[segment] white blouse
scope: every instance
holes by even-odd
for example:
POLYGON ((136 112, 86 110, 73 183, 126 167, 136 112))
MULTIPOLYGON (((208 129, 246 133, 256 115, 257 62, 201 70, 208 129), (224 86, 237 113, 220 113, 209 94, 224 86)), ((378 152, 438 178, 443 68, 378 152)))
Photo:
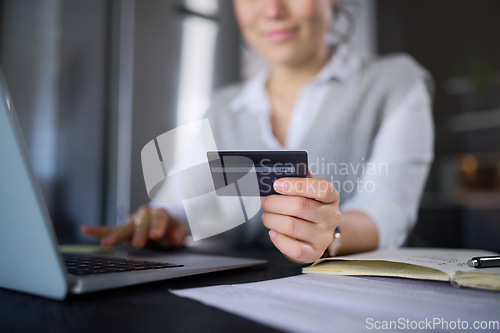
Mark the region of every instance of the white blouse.
MULTIPOLYGON (((382 172, 371 175, 365 173, 359 183, 377 185, 369 191, 359 192, 350 200, 341 204, 341 211, 360 211, 370 216, 375 223, 379 233, 379 248, 384 248, 401 246, 416 222, 419 204, 429 169, 429 164, 414 163, 415 160, 425 160, 433 154, 434 131, 431 106, 431 99, 423 81, 416 83, 389 118, 384 122, 375 139, 371 157, 366 164, 378 165, 385 164, 390 165, 390 176, 382 172)), ((358 68, 361 62, 359 57, 348 45, 341 45, 320 72, 301 91, 293 110, 285 146, 281 145, 273 135, 270 120, 271 107, 265 86, 269 71, 263 70, 247 82, 240 93, 231 103, 231 107, 236 111, 244 106, 258 113, 262 131, 261 139, 269 149, 296 149, 311 129, 312 124, 321 107, 328 89, 327 81, 335 77, 348 82, 355 82, 358 68)))
MULTIPOLYGON (((397 108, 383 123, 374 140, 370 159, 367 164, 386 164, 390 166, 391 173, 364 173, 360 182, 364 184, 377 184, 371 191, 359 191, 349 200, 340 204, 341 211, 359 211, 368 215, 376 224, 379 235, 379 248, 388 248, 401 246, 416 222, 419 203, 431 163, 420 163, 433 159, 434 130, 431 107, 431 98, 423 81, 416 84, 401 101, 397 108)), ((241 90, 231 102, 230 107, 233 113, 245 109, 257 114, 261 130, 261 141, 267 149, 300 149, 299 145, 308 134, 328 91, 328 81, 335 78, 348 82, 356 83, 361 58, 348 45, 340 45, 320 72, 304 86, 293 109, 285 145, 283 147, 274 136, 270 122, 271 106, 265 87, 269 70, 264 69, 244 84, 241 90)), ((173 216, 182 217, 182 205, 168 205, 151 202, 152 207, 164 206, 173 216)))

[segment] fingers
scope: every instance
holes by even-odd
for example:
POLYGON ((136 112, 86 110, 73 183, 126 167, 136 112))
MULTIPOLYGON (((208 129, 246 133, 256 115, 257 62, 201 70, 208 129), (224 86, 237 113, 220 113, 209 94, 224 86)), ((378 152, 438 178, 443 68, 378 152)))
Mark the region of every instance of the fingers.
POLYGON ((166 231, 166 235, 167 239, 171 241, 173 245, 177 246, 181 246, 188 233, 188 231, 187 227, 183 224, 176 220, 172 219, 168 226, 166 231))
POLYGON ((105 237, 111 232, 113 228, 104 226, 82 226, 81 229, 82 232, 87 235, 101 239, 105 237))
POLYGON ((273 186, 276 191, 282 195, 271 195, 263 199, 261 205, 265 213, 262 218, 265 226, 271 229, 269 235, 275 246, 284 254, 293 260, 304 263, 313 261, 320 258, 333 239, 333 231, 340 221, 339 201, 339 195, 332 183, 325 179, 312 177, 311 171, 308 178, 282 178, 275 181, 273 186))
POLYGON ((147 206, 141 206, 138 212, 134 215, 132 220, 134 225, 134 233, 132 241, 132 245, 137 248, 141 248, 145 246, 149 238, 150 214, 150 208, 147 206))
POLYGON ((169 225, 170 218, 167 212, 163 209, 152 209, 150 213, 151 220, 150 224, 149 237, 153 240, 157 240, 162 238, 165 234, 168 223, 169 225))
MULTIPOLYGON (((304 243, 310 247, 315 255, 315 259, 320 257, 333 239, 333 233, 329 231, 329 225, 325 224, 313 223, 289 216, 268 213, 264 213, 262 217, 264 225, 275 232, 287 237, 296 242, 300 243, 304 243)), ((285 248, 284 251, 293 251, 290 253, 282 252, 290 257, 294 257, 294 249, 285 248)), ((297 246, 302 247, 302 244, 294 244, 297 246)))
POLYGON ((271 240, 278 250, 279 250, 291 259, 297 262, 302 263, 309 263, 314 261, 322 255, 318 253, 318 250, 316 250, 309 244, 295 240, 274 230, 270 230, 269 233, 271 240))
POLYGON ((101 245, 106 247, 111 246, 120 242, 128 242, 133 232, 132 224, 127 224, 121 227, 91 226, 82 226, 81 231, 85 234, 101 239, 101 245))
POLYGON ((101 246, 111 246, 121 242, 128 243, 137 248, 143 248, 150 240, 156 242, 160 245, 172 245, 181 246, 188 232, 187 229, 181 222, 171 218, 163 208, 153 209, 146 205, 140 207, 136 214, 132 215, 124 225, 119 227, 108 227, 104 226, 92 227, 85 226, 81 229, 83 233, 101 239, 101 246))
POLYGON ((172 245, 177 246, 181 246, 188 233, 188 229, 184 224, 177 220, 173 218, 171 218, 165 210, 161 208, 162 209, 156 209, 151 211, 151 217, 152 221, 150 227, 150 239, 157 240, 159 245, 168 246, 172 245))
POLYGON ((283 215, 288 215, 305 220, 313 222, 322 222, 325 209, 321 203, 314 200, 298 196, 271 195, 261 200, 261 207, 265 212, 283 215))
POLYGON ((134 228, 133 223, 129 222, 124 225, 120 227, 115 228, 110 232, 108 236, 107 236, 101 240, 101 245, 107 247, 114 245, 121 242, 130 243, 133 235, 134 228))
POLYGON ((269 213, 264 213, 262 217, 263 222, 266 227, 293 238, 304 242, 311 243, 315 240, 316 230, 314 230, 319 228, 317 224, 313 223, 289 216, 277 214, 269 213))
POLYGON ((323 178, 280 178, 275 181, 273 185, 274 189, 279 193, 291 196, 299 196, 313 199, 325 203, 333 203, 339 201, 339 194, 332 183, 323 178))

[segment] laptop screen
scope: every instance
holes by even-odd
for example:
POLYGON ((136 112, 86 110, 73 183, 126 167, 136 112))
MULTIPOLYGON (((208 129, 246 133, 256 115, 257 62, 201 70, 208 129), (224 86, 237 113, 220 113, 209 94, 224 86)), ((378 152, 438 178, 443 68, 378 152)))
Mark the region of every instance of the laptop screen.
POLYGON ((31 167, 12 101, 9 96, 3 75, 0 69, 0 221, 0 268, 0 287, 22 291, 60 299, 65 297, 67 290, 65 275, 57 249, 57 243, 48 212, 36 179, 31 167))

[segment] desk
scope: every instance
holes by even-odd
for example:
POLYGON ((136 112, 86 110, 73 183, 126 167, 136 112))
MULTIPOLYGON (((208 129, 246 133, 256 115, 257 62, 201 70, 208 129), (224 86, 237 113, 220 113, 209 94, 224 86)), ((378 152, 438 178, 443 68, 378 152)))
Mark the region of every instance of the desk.
MULTIPOLYGON (((252 282, 295 275, 300 273, 302 266, 288 261, 278 251, 238 250, 233 255, 268 259, 269 263, 265 265, 223 272, 212 273, 163 281, 142 285, 77 296, 70 296, 63 302, 54 301, 16 292, 0 289, 0 332, 48 331, 53 332, 80 332, 111 331, 126 332, 130 331, 153 332, 276 332, 271 328, 185 298, 181 298, 169 293, 168 289, 186 288, 225 284, 252 282)), ((416 286, 425 283, 438 284, 443 288, 449 288, 450 293, 470 294, 476 297, 482 293, 486 296, 492 294, 485 291, 458 289, 444 282, 412 281, 416 286)), ((500 293, 495 293, 494 298, 500 299, 500 293)), ((500 321, 500 316, 494 319, 500 321)))
POLYGON ((178 297, 170 293, 168 289, 185 288, 224 284, 251 282, 300 274, 302 266, 289 261, 276 251, 252 250, 237 250, 230 255, 246 257, 264 258, 270 261, 266 265, 180 278, 83 295, 70 295, 66 300, 59 302, 0 288, 0 332, 94 332, 98 331, 107 332, 213 332, 218 331, 239 332, 276 332, 276 330, 188 299, 178 297))

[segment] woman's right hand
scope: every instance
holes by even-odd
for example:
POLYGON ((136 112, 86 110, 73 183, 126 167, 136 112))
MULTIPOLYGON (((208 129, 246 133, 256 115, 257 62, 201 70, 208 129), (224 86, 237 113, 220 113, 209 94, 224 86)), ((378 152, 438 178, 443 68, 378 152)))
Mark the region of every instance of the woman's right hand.
POLYGON ((165 209, 161 208, 152 208, 147 205, 142 205, 137 212, 130 216, 127 222, 123 225, 118 227, 98 226, 82 226, 81 230, 84 234, 92 236, 100 239, 101 246, 108 247, 123 242, 131 245, 136 248, 143 248, 147 244, 164 247, 181 247, 188 232, 187 227, 179 221, 169 215, 165 209))

